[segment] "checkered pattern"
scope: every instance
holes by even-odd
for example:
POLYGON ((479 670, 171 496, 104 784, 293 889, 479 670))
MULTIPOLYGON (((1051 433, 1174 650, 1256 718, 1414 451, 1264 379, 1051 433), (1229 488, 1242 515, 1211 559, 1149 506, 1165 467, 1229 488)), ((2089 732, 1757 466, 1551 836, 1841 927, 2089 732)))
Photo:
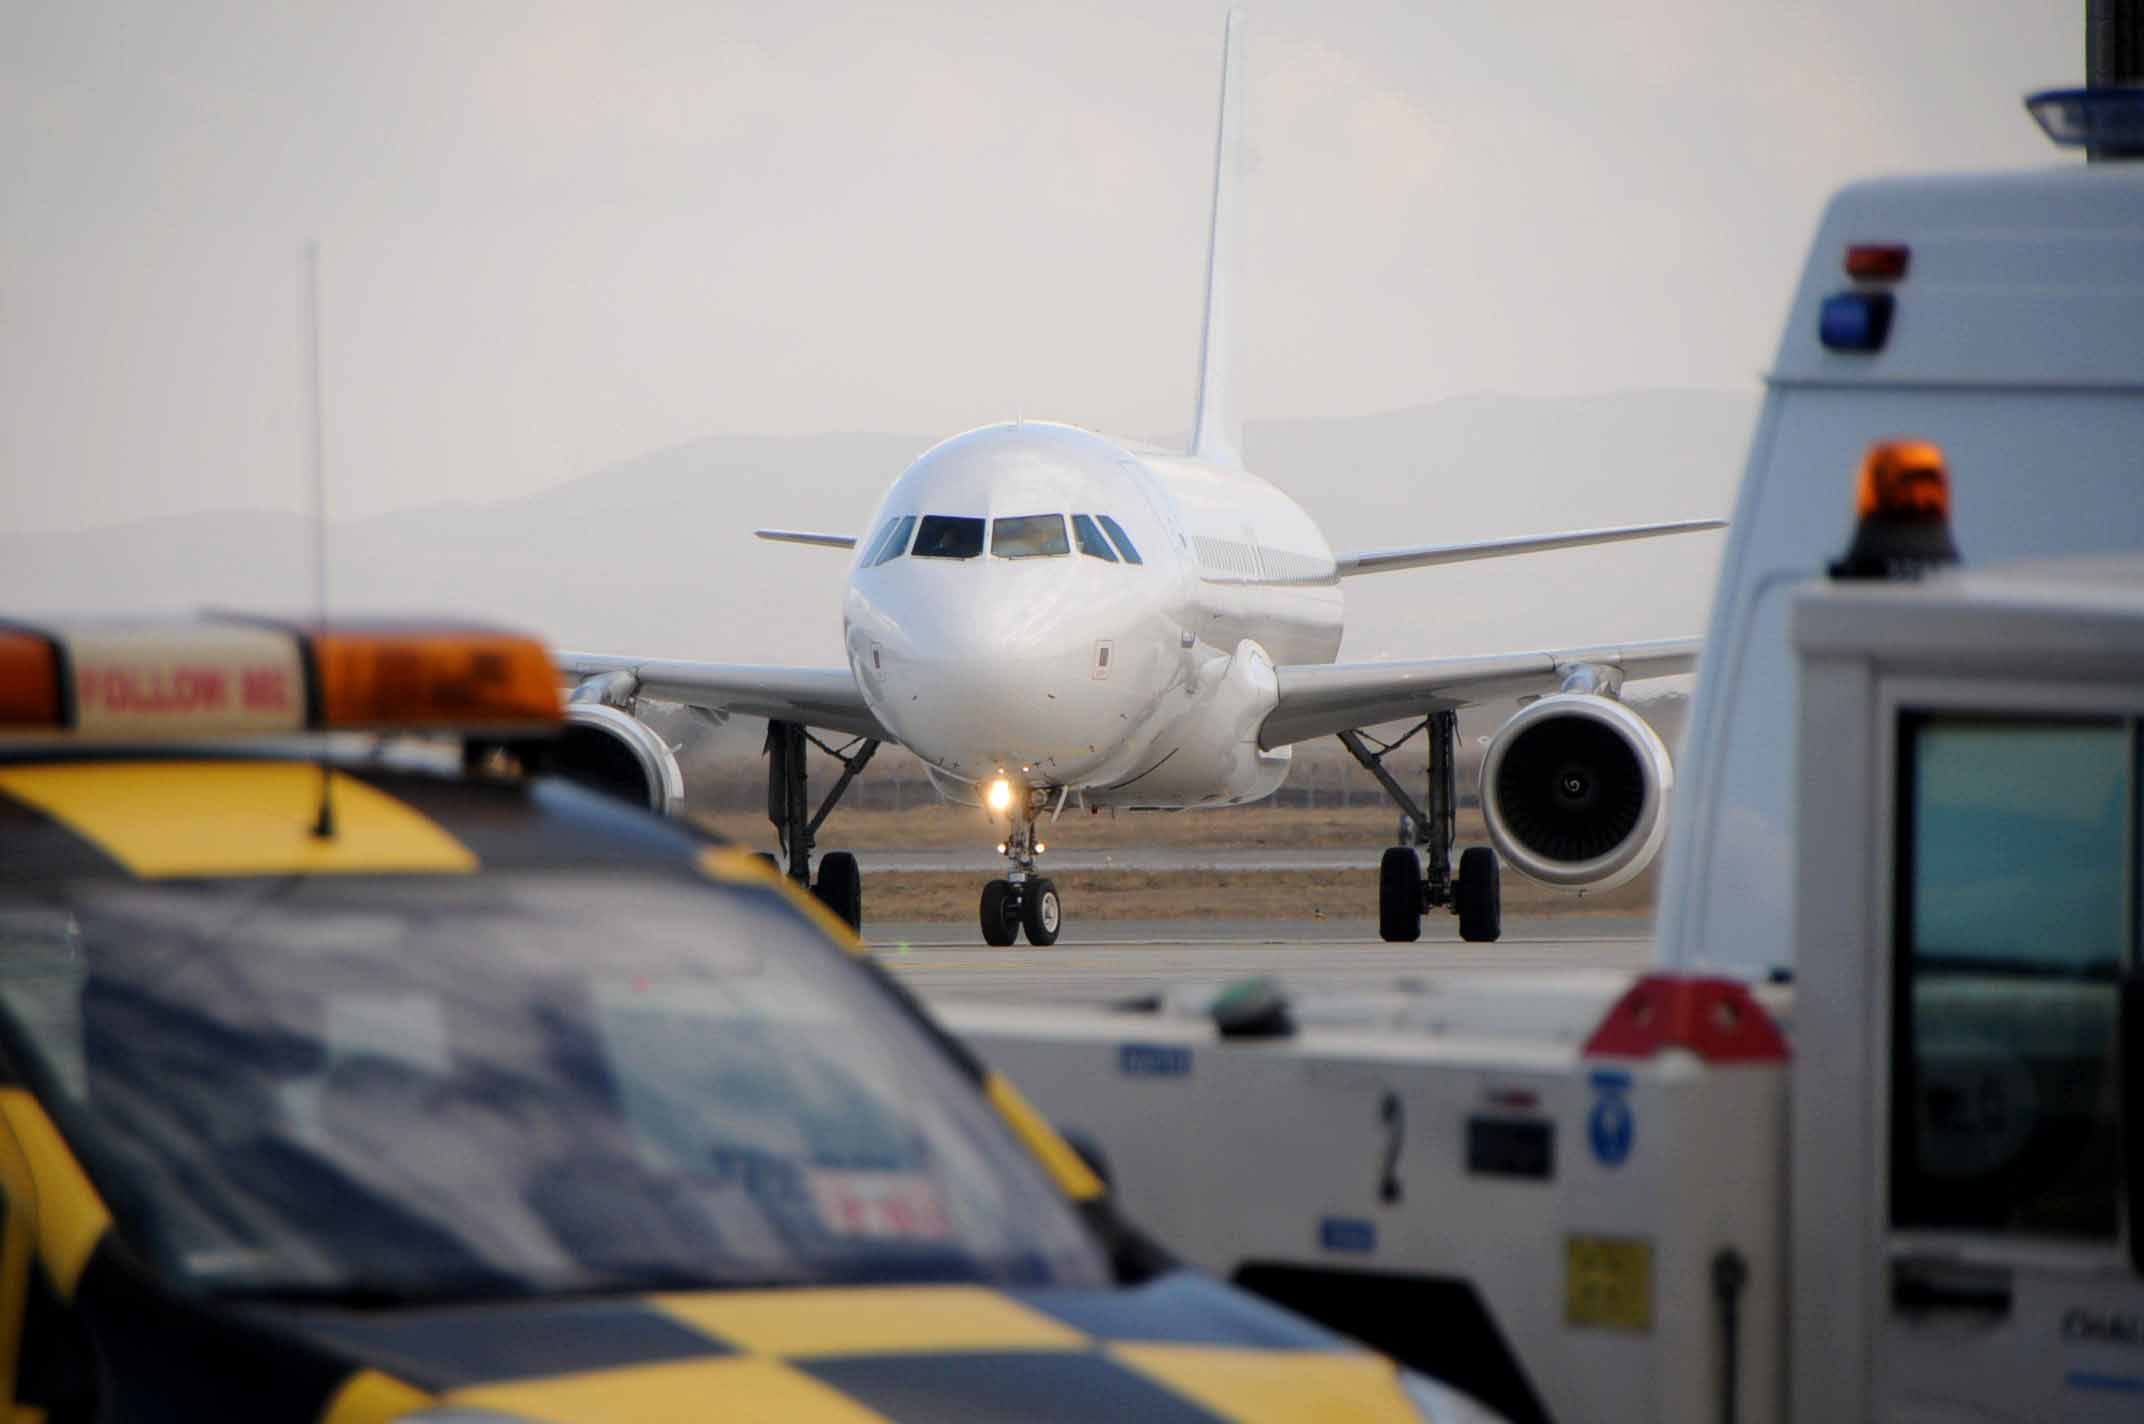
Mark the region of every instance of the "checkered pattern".
POLYGON ((634 1420, 639 1424, 735 1417, 864 1424, 868 1421, 1135 1420, 1172 1424, 1291 1419, 1338 1421, 1412 1418, 1390 1365, 1258 1301, 1189 1272, 1177 1272, 1131 1290, 1001 1292, 975 1287, 814 1289, 659 1296, 640 1301, 372 1313, 304 1324, 322 1343, 451 1403, 549 1421, 634 1420))

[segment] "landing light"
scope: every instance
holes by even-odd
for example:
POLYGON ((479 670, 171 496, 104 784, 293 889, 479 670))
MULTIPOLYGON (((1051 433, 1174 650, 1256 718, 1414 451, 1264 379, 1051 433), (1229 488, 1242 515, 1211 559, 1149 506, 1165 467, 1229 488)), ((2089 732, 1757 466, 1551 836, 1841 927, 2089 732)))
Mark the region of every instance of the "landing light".
POLYGON ((986 791, 986 802, 991 810, 999 812, 1005 811, 1010 806, 1012 799, 1012 787, 1007 779, 1000 777, 990 782, 986 791))

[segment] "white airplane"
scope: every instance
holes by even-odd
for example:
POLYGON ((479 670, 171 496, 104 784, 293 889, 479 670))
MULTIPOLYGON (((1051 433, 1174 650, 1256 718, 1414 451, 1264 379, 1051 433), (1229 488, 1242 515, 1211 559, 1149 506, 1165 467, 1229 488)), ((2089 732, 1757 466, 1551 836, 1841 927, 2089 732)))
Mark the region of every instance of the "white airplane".
POLYGON ((1044 819, 1075 808, 1183 809, 1243 804, 1271 795, 1287 777, 1293 743, 1338 734, 1406 812, 1380 870, 1380 925, 1386 940, 1416 940, 1425 908, 1451 906, 1467 940, 1493 940, 1500 931, 1498 856, 1550 885, 1609 887, 1640 872, 1662 844, 1672 763, 1655 733, 1618 700, 1623 681, 1692 670, 1696 639, 1408 661, 1341 663, 1344 578, 1721 527, 1711 519, 1335 554, 1310 515, 1287 494, 1245 470, 1229 363, 1243 128, 1242 15, 1227 20, 1197 410, 1189 452, 1166 451, 1060 424, 1020 420, 970 431, 935 445, 899 475, 859 535, 756 530, 759 538, 852 550, 844 602, 845 667, 800 668, 561 653, 560 670, 576 681, 560 769, 665 808, 683 792, 672 750, 632 713, 637 698, 770 718, 770 811, 792 874, 854 925, 861 925, 861 885, 854 856, 833 851, 811 866, 816 829, 879 744, 892 740, 920 757, 943 798, 987 810, 1009 871, 983 888, 979 921, 989 944, 1054 943, 1063 917, 1057 888, 1038 871, 1044 819), (1538 694, 1494 736, 1485 758, 1481 799, 1494 848, 1470 847, 1453 875, 1455 711, 1474 702, 1538 694), (1426 810, 1391 776, 1359 728, 1420 717, 1431 751, 1426 810), (842 776, 816 813, 806 797, 806 741, 842 760, 842 776), (857 739, 838 748, 810 734, 813 728, 857 739))

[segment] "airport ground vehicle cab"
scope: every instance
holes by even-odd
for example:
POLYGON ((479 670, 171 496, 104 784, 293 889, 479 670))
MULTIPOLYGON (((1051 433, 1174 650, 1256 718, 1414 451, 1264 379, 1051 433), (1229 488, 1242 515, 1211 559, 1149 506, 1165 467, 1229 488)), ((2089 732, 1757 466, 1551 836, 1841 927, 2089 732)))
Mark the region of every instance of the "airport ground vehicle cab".
POLYGON ((844 927, 745 852, 555 778, 532 774, 560 720, 549 652, 532 641, 482 630, 217 621, 0 628, 0 1404, 42 1421, 734 1418, 842 1419, 1274 1417, 1453 1418, 1463 1402, 1355 1345, 1174 1263, 1119 1218, 1100 1181, 1030 1107, 863 958, 844 927))

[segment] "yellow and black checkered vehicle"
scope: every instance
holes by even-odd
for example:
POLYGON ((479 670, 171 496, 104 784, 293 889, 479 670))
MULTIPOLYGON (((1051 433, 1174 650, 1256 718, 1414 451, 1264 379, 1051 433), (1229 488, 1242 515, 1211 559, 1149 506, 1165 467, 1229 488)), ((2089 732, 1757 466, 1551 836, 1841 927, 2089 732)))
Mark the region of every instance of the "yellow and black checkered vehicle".
POLYGON ((1280 1310, 1174 1264, 1115 1215, 1100 1181, 1042 1120, 861 954, 847 929, 744 852, 563 781, 500 768, 536 759, 558 707, 545 650, 502 635, 207 622, 178 628, 0 626, 0 1397, 7 1420, 829 1421, 1471 1418, 1464 1401, 1280 1310), (411 748, 410 726, 455 737, 411 748))

